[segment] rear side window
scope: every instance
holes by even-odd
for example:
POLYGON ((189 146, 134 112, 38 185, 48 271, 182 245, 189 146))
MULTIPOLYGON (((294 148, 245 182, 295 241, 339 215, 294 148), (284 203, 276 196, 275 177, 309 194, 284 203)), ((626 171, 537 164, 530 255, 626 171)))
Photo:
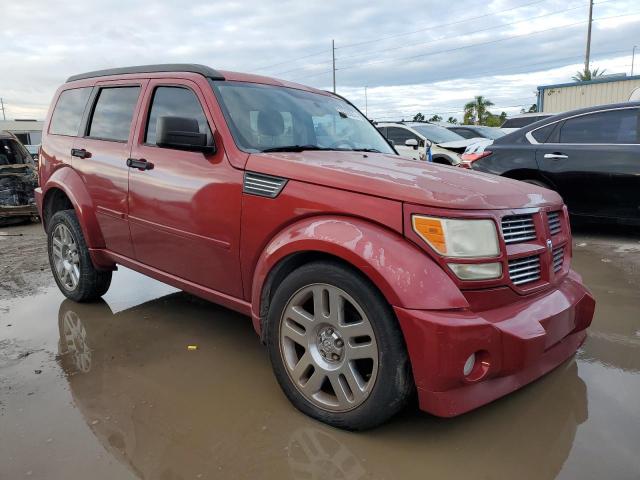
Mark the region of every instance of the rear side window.
POLYGON ((468 129, 460 128, 452 128, 448 129, 467 139, 473 138, 477 136, 474 132, 468 129))
POLYGON ((88 136, 93 138, 117 141, 128 141, 129 134, 134 112, 141 87, 136 86, 134 87, 124 87, 102 88, 99 93, 90 124, 88 136))
POLYGON ((553 123, 534 130, 531 134, 535 139, 538 143, 544 143, 548 141, 551 134, 558 124, 557 123, 553 123))
POLYGON ((77 136, 84 111, 93 87, 82 88, 66 90, 61 93, 58 100, 53 113, 49 130, 49 133, 58 135, 77 136))
POLYGON ((613 110, 584 115, 566 120, 560 130, 560 143, 587 144, 632 144, 639 143, 638 136, 638 109, 624 109, 620 110, 613 110))
POLYGON ((207 133, 208 144, 212 144, 212 135, 201 105, 195 93, 189 89, 181 87, 157 87, 154 93, 152 104, 147 125, 147 129, 145 137, 145 143, 154 145, 156 142, 157 122, 160 116, 170 116, 194 118, 198 121, 200 133, 207 133))

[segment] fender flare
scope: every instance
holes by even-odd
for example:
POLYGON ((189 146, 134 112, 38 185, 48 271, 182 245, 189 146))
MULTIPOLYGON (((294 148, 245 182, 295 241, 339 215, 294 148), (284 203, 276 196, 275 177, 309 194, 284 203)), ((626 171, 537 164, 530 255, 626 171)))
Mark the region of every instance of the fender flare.
POLYGON ((454 282, 428 254, 396 232, 362 219, 347 217, 317 216, 293 223, 274 236, 260 256, 254 269, 251 296, 252 318, 257 334, 261 334, 261 313, 264 287, 269 275, 279 263, 294 254, 314 252, 331 255, 351 265, 365 275, 378 289, 390 305, 410 309, 438 310, 468 308, 468 303, 454 282))
POLYGON ((65 193, 71 202, 79 221, 87 246, 91 249, 96 249, 105 248, 105 243, 95 212, 95 208, 86 187, 79 174, 70 167, 61 167, 54 172, 49 178, 43 188, 42 201, 43 212, 48 200, 48 195, 54 187, 65 193))

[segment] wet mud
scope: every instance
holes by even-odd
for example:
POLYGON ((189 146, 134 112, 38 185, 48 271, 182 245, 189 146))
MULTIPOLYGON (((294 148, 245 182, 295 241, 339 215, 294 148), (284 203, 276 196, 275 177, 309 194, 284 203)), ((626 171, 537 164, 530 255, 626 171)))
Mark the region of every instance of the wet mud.
MULTIPOLYGON (((540 380, 496 402, 455 419, 439 419, 410 408, 389 423, 368 433, 349 433, 327 427, 298 413, 288 402, 273 379, 266 351, 255 336, 248 318, 180 292, 124 268, 114 275, 112 287, 102 302, 82 305, 63 299, 46 269, 32 285, 29 275, 15 274, 13 282, 25 286, 21 292, 6 290, 6 282, 0 288, 0 372, 0 479, 32 478, 55 479, 178 479, 219 478, 332 479, 465 478, 502 479, 640 479, 640 272, 633 267, 638 238, 576 234, 573 264, 598 299, 596 315, 586 342, 576 356, 540 380)), ((22 261, 16 249, 0 251, 1 268, 22 261)), ((33 258, 25 261, 39 270, 43 253, 35 244, 25 249, 33 258)), ((40 225, 22 229, 43 243, 40 225)))

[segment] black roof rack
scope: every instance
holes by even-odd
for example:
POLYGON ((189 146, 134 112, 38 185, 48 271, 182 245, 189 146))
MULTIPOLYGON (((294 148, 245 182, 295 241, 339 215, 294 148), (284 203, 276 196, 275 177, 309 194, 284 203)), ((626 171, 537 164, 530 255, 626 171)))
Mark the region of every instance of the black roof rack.
POLYGON ((101 70, 93 71, 75 75, 69 77, 65 82, 70 82, 78 80, 105 76, 144 73, 173 72, 181 72, 196 73, 213 80, 225 80, 224 76, 217 71, 207 66, 196 64, 157 64, 155 65, 148 65, 125 67, 101 70))

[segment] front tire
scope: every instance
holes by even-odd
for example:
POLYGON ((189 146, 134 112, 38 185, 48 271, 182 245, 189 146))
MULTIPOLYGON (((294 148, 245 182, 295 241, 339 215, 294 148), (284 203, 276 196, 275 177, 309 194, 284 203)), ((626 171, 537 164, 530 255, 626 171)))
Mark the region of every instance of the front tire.
POLYGON ((68 298, 77 302, 84 302, 96 300, 106 293, 111 283, 112 271, 97 270, 92 263, 81 228, 74 210, 63 210, 55 213, 50 220, 47 231, 48 237, 48 253, 51 269, 55 280, 62 293, 68 298))
POLYGON ((329 425, 350 430, 361 430, 374 427, 388 420, 405 406, 414 388, 406 348, 393 311, 378 291, 357 272, 334 262, 314 262, 303 266, 291 273, 277 288, 269 308, 266 327, 267 343, 274 373, 284 393, 300 411, 329 425))

